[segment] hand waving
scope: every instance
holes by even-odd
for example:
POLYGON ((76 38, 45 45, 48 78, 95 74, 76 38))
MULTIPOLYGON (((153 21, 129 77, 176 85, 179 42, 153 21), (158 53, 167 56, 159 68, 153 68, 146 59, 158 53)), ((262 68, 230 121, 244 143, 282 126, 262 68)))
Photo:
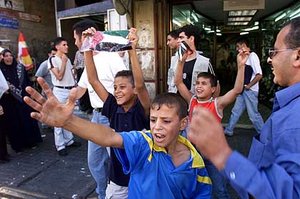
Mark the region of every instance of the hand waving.
POLYGON ((54 95, 48 84, 47 84, 43 78, 39 77, 37 80, 39 84, 45 93, 48 99, 45 98, 39 93, 31 87, 26 87, 26 91, 30 94, 30 97, 24 97, 24 101, 37 112, 32 112, 31 117, 42 122, 47 124, 51 126, 55 126, 60 127, 64 126, 68 121, 71 118, 75 104, 76 96, 76 89, 73 88, 70 93, 68 101, 64 104, 61 104, 54 95))

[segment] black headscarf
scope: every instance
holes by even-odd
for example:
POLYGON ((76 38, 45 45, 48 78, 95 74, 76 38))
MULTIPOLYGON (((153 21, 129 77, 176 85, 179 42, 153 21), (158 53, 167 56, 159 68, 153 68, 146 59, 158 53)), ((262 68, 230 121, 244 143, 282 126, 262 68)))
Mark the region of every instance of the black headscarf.
MULTIPOLYGON (((17 66, 18 64, 15 58, 13 56, 13 61, 11 65, 7 65, 4 61, 4 58, 1 60, 0 65, 1 70, 7 81, 14 85, 15 87, 19 87, 20 89, 20 82, 18 76, 17 66)), ((3 57, 4 57, 6 53, 8 53, 12 54, 11 50, 5 49, 2 51, 3 57)))
MULTIPOLYGON (((24 66, 20 63, 19 64, 14 56, 13 56, 13 60, 12 64, 8 65, 4 62, 4 58, 1 60, 0 64, 0 68, 5 78, 9 83, 10 84, 15 85, 13 86, 22 92, 20 94, 24 96, 25 92, 25 87, 29 85, 31 85, 24 66)), ((5 56, 6 53, 9 53, 13 55, 12 52, 10 50, 6 49, 2 51, 3 57, 5 56)), ((15 93, 14 90, 15 89, 10 88, 11 91, 15 93)))

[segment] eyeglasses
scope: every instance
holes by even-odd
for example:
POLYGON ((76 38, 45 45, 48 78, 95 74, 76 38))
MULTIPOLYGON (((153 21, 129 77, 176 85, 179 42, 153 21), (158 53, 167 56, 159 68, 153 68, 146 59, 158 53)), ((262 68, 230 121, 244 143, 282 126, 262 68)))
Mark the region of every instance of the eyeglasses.
POLYGON ((273 49, 269 49, 268 54, 269 54, 269 58, 272 59, 273 59, 274 56, 280 52, 287 51, 292 51, 296 49, 294 48, 289 48, 285 49, 277 49, 279 50, 273 49))

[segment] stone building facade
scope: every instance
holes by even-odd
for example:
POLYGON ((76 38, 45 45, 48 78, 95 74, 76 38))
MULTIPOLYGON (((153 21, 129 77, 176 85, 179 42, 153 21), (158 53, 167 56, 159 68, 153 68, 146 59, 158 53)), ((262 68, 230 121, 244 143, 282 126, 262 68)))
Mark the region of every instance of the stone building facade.
POLYGON ((51 40, 56 37, 55 5, 53 0, 29 0, 14 0, 8 1, 0 0, 0 46, 12 50, 16 56, 18 52, 18 36, 20 31, 25 35, 25 40, 29 49, 30 56, 34 58, 36 63, 40 63, 47 58, 47 51, 49 47, 51 40), (5 2, 11 2, 11 6, 5 5, 5 2))

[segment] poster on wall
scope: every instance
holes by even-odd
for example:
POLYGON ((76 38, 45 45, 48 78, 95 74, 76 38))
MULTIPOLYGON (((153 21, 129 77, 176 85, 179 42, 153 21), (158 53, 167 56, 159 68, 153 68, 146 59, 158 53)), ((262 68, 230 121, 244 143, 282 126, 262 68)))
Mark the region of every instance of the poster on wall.
POLYGON ((154 14, 153 7, 153 2, 151 1, 135 1, 134 4, 134 13, 136 17, 134 23, 138 31, 137 33, 139 37, 139 47, 142 48, 154 48, 154 29, 153 12, 154 14))
POLYGON ((156 87, 155 82, 146 82, 145 84, 150 96, 151 101, 155 98, 156 94, 156 87))
POLYGON ((24 4, 23 0, 0 0, 0 7, 3 8, 14 10, 20 11, 24 11, 24 4))
POLYGON ((143 72, 144 78, 146 80, 155 80, 155 72, 156 74, 155 67, 155 57, 154 50, 141 50, 137 52, 140 65, 143 72))
POLYGON ((17 17, 12 13, 7 12, 2 10, 3 9, 0 9, 1 13, 0 11, 0 27, 14 29, 18 29, 19 27, 19 22, 17 17))
POLYGON ((141 23, 137 25, 137 29, 138 31, 137 33, 139 37, 139 39, 138 43, 140 48, 154 48, 154 42, 152 38, 153 38, 153 29, 151 28, 151 24, 149 20, 144 20, 142 21, 138 21, 141 23))

